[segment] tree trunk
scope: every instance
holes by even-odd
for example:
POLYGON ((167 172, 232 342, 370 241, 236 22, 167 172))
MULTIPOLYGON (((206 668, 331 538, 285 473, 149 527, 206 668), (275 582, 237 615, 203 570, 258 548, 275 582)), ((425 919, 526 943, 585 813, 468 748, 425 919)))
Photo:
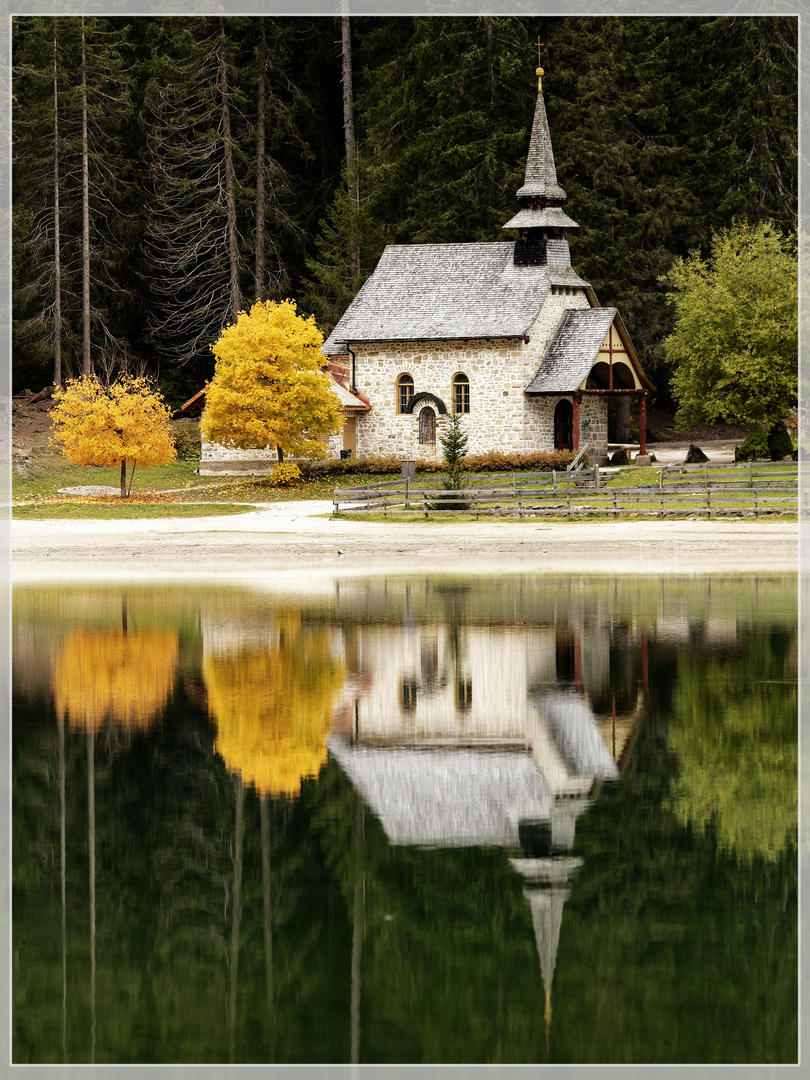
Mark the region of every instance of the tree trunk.
POLYGON ((121 475, 120 479, 121 489, 121 498, 124 499, 127 497, 126 488, 126 459, 123 459, 121 463, 121 475))
POLYGON ((94 1064, 96 1040, 96 876, 95 805, 94 752, 95 733, 92 716, 87 733, 87 751, 88 817, 88 831, 90 923, 90 987, 91 1033, 90 1062, 94 1064))
POLYGON ((488 228, 492 229, 494 225, 495 181, 495 172, 491 156, 491 147, 493 135, 492 124, 494 97, 493 52, 493 16, 487 16, 486 23, 487 78, 489 85, 489 110, 487 114, 485 133, 485 142, 487 158, 490 169, 488 178, 486 219, 488 228))
MULTIPOLYGON (((356 208, 359 204, 359 189, 354 121, 353 114, 353 84, 352 79, 350 18, 344 15, 341 19, 342 39, 342 73, 345 145, 348 195, 351 205, 356 208)), ((358 288, 360 271, 359 240, 356 219, 351 227, 351 234, 349 238, 351 280, 354 291, 358 288)))
POLYGON ((364 911, 365 880, 363 863, 364 833, 364 813, 362 805, 358 798, 355 809, 355 880, 353 902, 352 949, 351 964, 350 1039, 350 1064, 359 1064, 360 1056, 361 1017, 360 1010, 361 999, 362 945, 365 924, 364 911))
POLYGON ((222 132, 225 173, 230 285, 230 318, 235 324, 241 308, 241 299, 239 285, 239 263, 236 230, 235 186, 233 163, 233 151, 228 93, 225 32, 223 19, 220 18, 220 79, 222 132))
MULTIPOLYGON (((261 821, 261 888, 265 921, 265 987, 267 998, 267 1017, 272 1032, 275 1028, 275 1018, 273 1014, 273 953, 272 878, 270 864, 270 795, 262 795, 259 806, 261 821)), ((269 1061, 273 1062, 273 1054, 269 1061)))
POLYGON ((60 865, 61 911, 62 963, 62 1042, 63 1062, 67 1063, 66 1042, 67 1020, 67 949, 66 926, 66 800, 65 769, 65 716, 60 710, 57 715, 58 731, 59 778, 60 817, 60 865))
POLYGON ((231 942, 230 951, 230 978, 228 1012, 229 1060, 233 1064, 235 1056, 239 950, 240 942, 241 898, 244 822, 244 789, 241 776, 237 775, 234 780, 235 792, 235 827, 233 866, 231 942))
POLYGON ((58 111, 57 48, 57 39, 54 38, 53 82, 54 92, 54 302, 54 386, 62 387, 62 353, 61 276, 60 223, 60 200, 58 111))
POLYGON ((266 103, 266 87, 265 74, 267 58, 264 20, 260 18, 259 77, 257 95, 257 162, 255 219, 256 223, 255 250, 255 293, 258 300, 267 299, 266 280, 265 230, 266 208, 265 183, 266 174, 265 145, 266 103))
POLYGON ((631 434, 631 408, 632 402, 629 396, 623 395, 618 398, 616 420, 616 434, 618 442, 629 442, 631 434))
POLYGON ((84 19, 82 15, 81 76, 81 92, 82 134, 81 138, 82 152, 82 326, 83 358, 82 367, 83 375, 90 376, 92 372, 90 326, 90 248, 89 205, 89 169, 87 113, 87 85, 85 27, 84 19))

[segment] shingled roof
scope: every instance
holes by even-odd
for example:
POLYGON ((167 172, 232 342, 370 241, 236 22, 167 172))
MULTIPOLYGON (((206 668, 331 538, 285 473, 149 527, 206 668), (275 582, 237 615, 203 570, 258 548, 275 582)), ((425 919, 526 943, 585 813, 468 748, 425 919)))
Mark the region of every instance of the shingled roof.
POLYGON ((371 748, 355 745, 335 737, 328 742, 328 749, 381 823, 391 844, 454 847, 481 845, 515 847, 519 844, 519 820, 548 820, 555 803, 543 776, 527 752, 489 752, 463 748, 416 750, 397 747, 371 748))
POLYGON ((525 182, 517 192, 519 200, 524 197, 565 200, 567 195, 557 182, 556 170, 543 95, 539 92, 536 105, 525 174, 525 182))
POLYGON ((601 347, 612 323, 614 323, 625 348, 629 360, 644 390, 653 390, 654 386, 643 372, 621 317, 616 308, 610 308, 570 309, 565 312, 545 352, 537 373, 524 392, 542 394, 571 393, 578 389, 589 374, 596 361, 601 347))
POLYGON ((523 336, 534 321, 552 285, 564 285, 590 289, 571 267, 567 240, 553 239, 548 242, 548 266, 515 266, 513 261, 514 243, 494 243, 390 245, 384 251, 376 269, 355 298, 322 348, 325 355, 341 355, 352 343, 371 342, 504 338, 523 336))
POLYGON ((606 335, 617 314, 617 308, 600 308, 568 310, 563 317, 554 336, 548 346, 537 374, 525 389, 525 393, 569 393, 575 391, 590 373, 606 335))

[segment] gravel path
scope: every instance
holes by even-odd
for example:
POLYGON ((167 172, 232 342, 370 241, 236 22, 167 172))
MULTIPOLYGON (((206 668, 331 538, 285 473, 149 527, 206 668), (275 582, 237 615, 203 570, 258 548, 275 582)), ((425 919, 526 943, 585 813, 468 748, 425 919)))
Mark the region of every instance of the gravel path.
POLYGON ((763 520, 580 522, 449 523, 432 521, 409 524, 381 524, 330 519, 331 501, 269 504, 235 517, 141 520, 13 521, 13 582, 84 579, 108 580, 179 579, 185 580, 336 577, 386 573, 473 573, 738 574, 796 572, 798 553, 798 523, 763 520))

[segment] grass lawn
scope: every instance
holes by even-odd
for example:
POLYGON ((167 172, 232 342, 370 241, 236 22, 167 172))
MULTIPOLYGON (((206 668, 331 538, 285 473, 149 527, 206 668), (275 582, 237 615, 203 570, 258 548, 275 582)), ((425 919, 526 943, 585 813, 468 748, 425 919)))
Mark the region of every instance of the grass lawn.
MULTIPOLYGON (((194 475, 199 463, 196 458, 159 467, 136 468, 132 490, 133 500, 158 496, 150 501, 166 503, 165 512, 159 516, 170 516, 170 504, 199 503, 246 503, 332 499, 335 486, 348 487, 391 480, 390 475, 332 475, 305 479, 290 488, 274 487, 270 478, 229 476, 217 477, 194 475)), ((37 449, 23 475, 13 475, 12 496, 15 505, 15 517, 22 504, 71 504, 76 497, 58 495, 61 488, 88 486, 120 487, 120 468, 74 466, 56 451, 37 449)), ((113 514, 95 498, 80 501, 88 508, 84 516, 149 516, 145 514, 125 513, 125 506, 118 501, 119 514, 113 514), (93 513, 103 506, 104 512, 93 513)))
POLYGON ((233 515, 250 512, 255 508, 249 505, 226 503, 184 504, 135 502, 121 502, 120 497, 117 502, 110 501, 88 500, 36 502, 24 505, 15 505, 12 509, 12 519, 20 520, 140 519, 144 518, 155 519, 184 517, 189 518, 233 515))

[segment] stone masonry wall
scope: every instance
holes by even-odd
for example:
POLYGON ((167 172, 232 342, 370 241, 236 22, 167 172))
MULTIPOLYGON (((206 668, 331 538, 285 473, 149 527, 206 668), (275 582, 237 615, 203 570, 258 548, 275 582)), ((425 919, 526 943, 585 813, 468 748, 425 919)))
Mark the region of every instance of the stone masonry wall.
MULTIPOLYGON (((464 416, 464 427, 469 436, 468 453, 477 454, 495 450, 510 452, 548 451, 553 449, 553 417, 558 398, 530 398, 522 393, 536 372, 541 358, 566 309, 590 307, 586 295, 581 291, 572 295, 548 295, 535 324, 528 330, 528 344, 522 338, 370 344, 356 344, 356 386, 372 403, 371 411, 357 419, 357 455, 391 454, 406 458, 441 457, 440 437, 447 425, 447 416, 437 415, 436 443, 418 444, 420 409, 434 404, 428 400, 418 404, 412 414, 397 414, 397 377, 406 372, 413 377, 415 394, 426 392, 442 400, 450 413, 453 407, 452 380, 455 374, 464 373, 470 382, 470 413, 464 416)), ((590 442, 604 430, 604 444, 607 448, 606 403, 590 398, 581 415, 591 424, 590 442), (599 410, 605 413, 603 426, 599 410)))

